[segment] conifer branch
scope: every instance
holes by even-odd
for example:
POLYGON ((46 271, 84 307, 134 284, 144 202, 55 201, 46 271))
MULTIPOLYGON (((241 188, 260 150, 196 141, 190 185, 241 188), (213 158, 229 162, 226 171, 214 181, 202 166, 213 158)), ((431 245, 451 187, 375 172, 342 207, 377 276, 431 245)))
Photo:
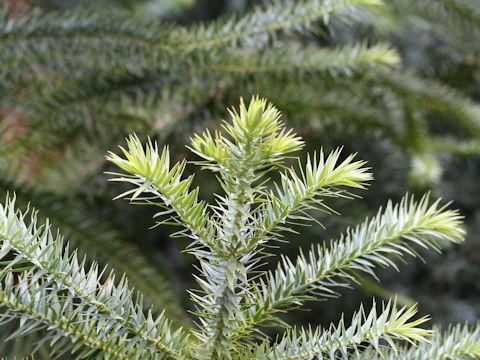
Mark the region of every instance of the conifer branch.
POLYGON ((170 25, 159 25, 155 22, 146 22, 141 23, 119 12, 108 12, 108 21, 105 21, 105 14, 98 12, 88 12, 78 9, 68 12, 53 14, 44 14, 38 13, 14 22, 9 21, 8 11, 6 9, 0 18, 0 41, 13 44, 20 41, 57 40, 70 41, 79 39, 85 41, 100 40, 104 39, 114 44, 119 43, 126 46, 132 46, 151 50, 172 52, 205 49, 253 37, 258 34, 297 30, 301 27, 307 27, 314 21, 320 19, 326 22, 333 13, 342 9, 358 5, 369 6, 379 5, 381 0, 302 0, 297 2, 281 1, 266 7, 258 7, 246 15, 234 21, 230 20, 221 20, 208 25, 199 25, 189 30, 181 29, 175 33, 170 25))
MULTIPOLYGON (((273 33, 281 30, 285 31, 294 29, 298 31, 300 26, 308 28, 313 21, 321 19, 326 23, 331 15, 340 10, 357 5, 368 6, 373 6, 382 4, 380 0, 313 0, 306 1, 302 0, 297 2, 281 1, 274 3, 270 6, 257 8, 249 14, 239 19, 237 23, 232 22, 228 23, 220 29, 217 34, 208 39, 181 45, 181 47, 189 50, 197 48, 206 48, 251 37, 264 33, 273 33), (266 22, 259 21, 261 19, 266 22)), ((196 30, 201 33, 201 28, 196 30)))
POLYGON ((363 188, 372 177, 363 166, 366 162, 358 161, 353 161, 354 155, 349 156, 339 164, 340 148, 325 157, 322 150, 319 154, 318 159, 316 154, 312 157, 308 155, 306 165, 299 176, 292 168, 281 175, 281 182, 275 185, 276 191, 268 190, 265 205, 258 210, 258 229, 251 241, 256 242, 265 237, 274 236, 277 229, 281 230, 289 219, 302 220, 310 220, 307 211, 315 210, 332 211, 324 202, 322 198, 329 197, 349 197, 348 193, 339 187, 363 188))
POLYGON ((364 44, 359 44, 355 45, 347 45, 342 47, 321 49, 315 48, 303 48, 292 46, 287 50, 283 49, 273 49, 267 50, 253 57, 244 51, 236 56, 229 53, 228 58, 213 65, 208 65, 207 68, 222 72, 243 73, 284 73, 293 72, 301 74, 327 72, 335 76, 342 74, 348 74, 356 70, 368 67, 373 67, 385 65, 394 65, 398 63, 399 59, 396 51, 383 44, 378 44, 371 46, 364 44))
MULTIPOLYGON (((111 356, 116 359, 128 360, 130 356, 122 354, 118 349, 120 344, 113 342, 112 339, 98 339, 97 334, 92 334, 86 326, 90 326, 95 324, 88 324, 80 326, 75 326, 71 323, 73 319, 57 314, 58 309, 51 305, 60 303, 60 299, 55 297, 50 294, 47 295, 38 291, 36 287, 38 284, 23 281, 24 288, 22 291, 22 297, 12 297, 12 294, 19 290, 15 288, 13 277, 8 274, 1 287, 5 290, 0 290, 0 306, 9 308, 10 310, 0 315, 0 319, 9 321, 15 318, 20 317, 27 326, 22 332, 44 329, 49 329, 48 337, 53 340, 57 340, 62 336, 66 336, 72 339, 76 352, 81 352, 77 356, 81 359, 91 355, 92 349, 100 351, 111 356), (83 346, 91 348, 87 350, 82 349, 83 346)), ((81 317, 77 316, 76 321, 80 321, 81 317)))
POLYGON ((480 358, 480 324, 478 324, 471 326, 466 324, 454 326, 443 332, 439 329, 434 329, 434 334, 429 343, 420 344, 416 346, 412 345, 403 349, 396 353, 389 351, 383 352, 382 357, 371 349, 359 355, 357 358, 364 360, 378 360, 382 359, 391 360, 452 360, 475 359, 480 358))
POLYGON ((478 26, 480 26, 480 10, 478 2, 474 0, 439 0, 439 2, 443 4, 446 8, 452 10, 456 13, 468 20, 474 23, 478 26))
POLYGON ((337 241, 333 242, 329 248, 313 247, 309 252, 308 257, 301 253, 295 263, 284 256, 276 271, 269 273, 267 277, 259 282, 256 289, 257 299, 252 301, 254 305, 248 310, 249 316, 256 324, 263 321, 277 323, 275 313, 297 307, 307 300, 336 296, 333 287, 346 286, 354 280, 353 273, 360 272, 376 277, 374 271, 375 265, 396 267, 391 256, 400 257, 405 253, 416 257, 416 252, 412 249, 412 245, 437 249, 436 239, 444 239, 454 242, 459 242, 463 240, 464 231, 460 228, 461 218, 457 211, 447 210, 437 201, 429 205, 429 196, 424 196, 418 203, 412 198, 405 197, 397 206, 389 202, 385 210, 378 213, 376 217, 349 231, 337 241))
MULTIPOLYGON (((136 72, 124 69, 125 65, 114 75, 100 75, 96 74, 77 81, 72 81, 70 76, 66 82, 61 81, 45 88, 43 96, 33 101, 29 108, 29 120, 26 124, 29 131, 26 147, 38 149, 45 145, 51 148, 62 148, 66 138, 71 139, 74 134, 91 133, 112 127, 114 119, 116 126, 123 118, 115 116, 115 112, 126 112, 125 103, 138 107, 145 106, 143 99, 158 98, 170 88, 183 88, 189 77, 194 77, 204 73, 208 74, 205 81, 212 77, 211 72, 217 73, 228 72, 252 73, 256 74, 264 72, 271 73, 277 76, 301 77, 308 73, 317 74, 325 73, 335 77, 350 74, 366 67, 395 64, 398 60, 395 51, 382 44, 369 47, 364 45, 346 46, 341 48, 320 50, 316 49, 291 49, 287 51, 269 50, 258 56, 253 57, 248 53, 239 57, 235 51, 226 51, 221 60, 214 59, 215 65, 208 58, 202 63, 195 63, 196 68, 191 75, 180 69, 182 62, 185 67, 194 67, 191 59, 176 59, 176 65, 165 65, 159 68, 157 57, 148 58, 143 66, 144 71, 138 71, 139 60, 135 58, 136 72), (172 74, 177 67, 182 74, 176 77, 162 68, 167 66, 172 74), (81 117, 82 121, 74 120, 81 117)), ((107 62, 108 68, 112 67, 111 62, 107 62)), ((136 121, 137 128, 141 123, 136 121)))
POLYGON ((389 3, 388 6, 379 7, 364 11, 367 25, 373 26, 374 29, 383 36, 388 35, 394 35, 397 37, 405 36, 405 32, 418 31, 435 33, 441 36, 444 41, 451 43, 456 47, 464 47, 457 42, 462 39, 473 39, 480 29, 478 26, 480 24, 478 8, 475 0, 402 0, 389 3))
POLYGON ((192 240, 186 250, 199 260, 197 279, 200 288, 190 291, 198 326, 190 331, 198 340, 190 340, 181 328, 175 332, 164 314, 154 318, 151 312, 145 314, 140 298, 135 301, 124 276, 116 283, 114 274, 100 271, 95 263, 87 271, 75 252, 70 254, 62 239, 53 237, 48 223, 40 228, 35 211, 28 225, 25 220, 28 213, 19 213, 12 198, 0 207, 0 305, 7 309, 0 317, 0 323, 19 319, 20 325, 11 337, 42 330, 41 342, 49 341, 56 356, 68 351, 79 358, 100 357, 123 359, 177 359, 182 360, 265 359, 286 360, 319 358, 346 359, 356 356, 362 359, 370 353, 376 354, 389 347, 389 358, 398 353, 412 358, 425 355, 470 356, 478 351, 477 333, 464 330, 463 350, 448 342, 460 335, 452 331, 443 348, 435 344, 417 353, 399 348, 397 340, 423 344, 432 333, 419 327, 427 318, 414 319, 415 307, 396 309, 396 303, 388 302, 378 314, 375 305, 367 315, 361 306, 348 328, 343 320, 326 330, 321 328, 289 330, 276 342, 266 339, 258 327, 275 325, 288 326, 278 315, 302 305, 305 301, 336 296, 335 289, 356 281, 356 273, 375 275, 375 266, 396 267, 393 257, 400 258, 404 254, 417 255, 415 247, 439 249, 436 240, 462 242, 464 233, 459 212, 440 205, 439 200, 430 205, 428 195, 417 202, 407 196, 397 206, 389 202, 387 207, 328 246, 312 247, 307 257, 301 251, 295 263, 284 256, 274 272, 263 273, 258 270, 268 242, 278 239, 282 230, 293 232, 290 220, 313 220, 307 212, 315 209, 331 211, 323 201, 325 197, 349 197, 348 188, 363 188, 371 178, 362 161, 354 161, 353 154, 340 162, 340 151, 310 156, 300 171, 288 167, 276 182, 269 179, 270 173, 285 168, 284 161, 289 154, 303 147, 302 139, 282 124, 279 111, 265 100, 253 97, 248 106, 241 101, 239 110, 231 110, 231 120, 213 135, 208 131, 191 139, 190 149, 201 158, 196 164, 215 173, 225 193, 218 196, 214 205, 199 200, 199 188, 191 189, 194 175, 183 178, 187 160, 182 160, 171 166, 168 147, 159 152, 158 145, 149 140, 144 148, 136 134, 129 138, 121 156, 111 153, 107 158, 127 174, 115 174, 117 180, 134 186, 121 195, 135 202, 158 206, 162 209, 156 216, 167 217, 158 224, 179 224, 183 228, 174 235, 188 237, 192 240))
POLYGON ((468 129, 472 134, 480 134, 480 106, 459 94, 456 90, 432 80, 421 79, 405 72, 400 73, 393 71, 385 72, 381 71, 375 75, 375 78, 370 81, 387 87, 397 94, 402 96, 406 102, 414 104, 420 103, 424 108, 448 115, 454 115, 463 128, 468 129))
POLYGON ((267 345, 260 347, 256 354, 255 359, 290 360, 309 359, 326 357, 338 359, 350 359, 350 353, 356 353, 365 346, 365 342, 371 345, 380 353, 382 347, 389 346, 396 354, 399 346, 395 344, 396 340, 416 341, 422 343, 428 342, 431 331, 417 327, 428 320, 426 316, 416 320, 412 319, 417 311, 415 307, 396 309, 396 301, 383 304, 382 312, 378 315, 374 303, 371 311, 367 315, 362 307, 353 315, 350 327, 346 327, 343 318, 337 326, 332 325, 327 331, 321 328, 310 329, 288 330, 279 343, 271 347, 267 345), (389 345, 381 344, 382 341, 389 345))
POLYGON ((450 137, 438 137, 430 140, 429 145, 432 149, 440 151, 444 151, 461 155, 480 156, 480 141, 477 139, 472 139, 460 141, 457 139, 450 137))
MULTIPOLYGON (((46 298, 48 304, 58 304, 65 308, 78 309, 79 314, 86 314, 78 319, 76 313, 66 322, 88 323, 85 327, 77 330, 85 333, 91 326, 97 332, 97 338, 108 338, 113 328, 121 335, 118 339, 126 349, 119 353, 126 358, 138 350, 146 356, 159 352, 177 359, 185 359, 180 349, 185 337, 179 330, 175 334, 171 333, 169 323, 162 314, 154 319, 151 313, 145 318, 141 305, 132 301, 132 293, 124 276, 116 286, 114 274, 110 274, 104 285, 99 281, 104 271, 98 274, 98 268, 95 264, 87 272, 75 254, 71 255, 64 251, 62 239, 53 237, 47 224, 44 229, 37 228, 36 214, 32 213, 31 224, 27 225, 24 220, 27 214, 20 214, 15 207, 15 198, 7 200, 5 207, 0 205, 0 238, 2 242, 1 254, 4 258, 11 250, 16 256, 0 273, 6 282, 4 286, 16 288, 11 294, 21 298, 24 289, 31 289, 32 293, 26 298, 35 300, 46 298), (26 277, 16 285, 7 276, 11 271, 15 271, 15 264, 25 265, 26 277), (66 291, 70 296, 64 297, 58 296, 58 291, 66 291), (81 300, 80 305, 76 305, 77 298, 81 300), (142 346, 137 342, 145 342, 142 346), (129 339, 129 334, 135 336, 129 339), (131 345, 127 346, 131 340, 131 345)), ((44 317, 51 317, 51 322, 55 324, 55 312, 45 310, 44 317)), ((28 333, 28 325, 21 328, 28 333)))
POLYGON ((31 206, 36 208, 38 218, 43 224, 48 218, 54 228, 60 230, 69 240, 71 246, 81 246, 79 252, 87 255, 90 261, 96 260, 109 265, 118 273, 124 273, 135 288, 143 293, 146 303, 153 306, 152 311, 159 312, 159 309, 164 311, 167 316, 174 321, 185 322, 186 314, 178 305, 178 300, 167 279, 156 268, 152 266, 138 249, 123 239, 116 229, 106 222, 88 215, 88 211, 79 203, 66 200, 60 196, 27 188, 24 184, 16 184, 12 181, 8 181, 3 169, 0 173, 0 196, 7 197, 7 192, 16 194, 16 207, 25 209, 31 206), (64 204, 69 203, 68 209, 64 204))
POLYGON ((62 84, 44 89, 44 96, 38 99, 33 100, 31 105, 28 109, 30 114, 29 121, 25 125, 29 131, 27 140, 29 149, 34 147, 37 151, 43 147, 59 147, 66 142, 65 137, 70 143, 73 136, 98 132, 108 127, 112 129, 113 120, 123 120, 116 115, 112 120, 112 110, 132 104, 139 102, 148 97, 152 92, 157 92, 165 85, 160 79, 160 74, 147 73, 141 74, 123 73, 119 76, 98 76, 62 84), (82 121, 75 120, 78 114, 82 114, 82 121), (60 132, 63 136, 59 137, 60 132), (48 117, 49 121, 45 121, 48 117))
MULTIPOLYGON (((209 217, 204 201, 198 201, 198 189, 189 190, 194 176, 181 180, 186 164, 184 160, 177 163, 170 169, 170 157, 168 147, 164 148, 160 155, 157 143, 148 142, 145 149, 136 134, 127 140, 128 150, 121 148, 126 160, 111 151, 107 159, 129 174, 112 173, 117 176, 113 181, 125 181, 135 185, 135 188, 120 195, 116 198, 130 196, 131 201, 146 201, 152 203, 156 198, 163 201, 155 204, 167 209, 156 214, 155 217, 167 216, 167 219, 177 222, 186 228, 180 234, 187 234, 197 244, 213 248, 217 247, 212 240, 214 228, 208 222, 209 217), (151 194, 146 196, 141 196, 142 193, 151 194)), ((166 221, 158 221, 158 224, 166 223, 166 221)))
POLYGON ((266 101, 253 97, 248 107, 241 101, 239 112, 231 111, 232 122, 224 124, 224 130, 231 138, 232 142, 218 132, 214 138, 207 132, 192 139, 192 150, 205 160, 199 163, 205 168, 219 172, 223 187, 227 190, 228 194, 219 202, 218 239, 223 259, 217 259, 218 255, 205 256, 201 261, 203 276, 211 281, 199 281, 205 296, 196 298, 203 310, 201 320, 204 330, 197 336, 207 343, 207 350, 201 355, 214 358, 225 356, 230 356, 243 321, 241 317, 241 296, 248 284, 247 271, 253 261, 254 251, 261 242, 251 243, 246 239, 251 231, 250 215, 252 208, 261 192, 262 186, 256 185, 267 172, 279 164, 281 155, 300 149, 302 144, 298 137, 285 130, 279 119, 279 113, 271 104, 267 105, 266 101), (215 269, 214 277, 211 269, 215 269))
MULTIPOLYGON (((297 83, 291 82, 279 88, 273 86, 262 88, 262 93, 267 93, 269 99, 276 103, 278 103, 284 113, 288 114, 289 117, 293 116, 300 117, 303 123, 310 125, 316 121, 318 116, 328 119, 342 120, 349 126, 355 126, 360 129, 380 129, 389 137, 396 139, 399 135, 395 128, 389 122, 380 108, 374 106, 364 97, 352 91, 343 91, 328 89, 321 89, 317 86, 310 86, 304 83, 299 87, 297 83)), ((262 84, 254 83, 253 88, 259 88, 262 84)))

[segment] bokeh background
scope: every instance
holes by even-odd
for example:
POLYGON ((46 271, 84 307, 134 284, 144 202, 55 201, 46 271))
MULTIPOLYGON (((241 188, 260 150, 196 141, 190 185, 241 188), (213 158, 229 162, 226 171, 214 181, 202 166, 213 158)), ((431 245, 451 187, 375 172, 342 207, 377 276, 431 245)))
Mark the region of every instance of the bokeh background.
MULTIPOLYGON (((135 287, 146 294, 146 301, 166 311, 179 325, 190 326, 192 305, 185 290, 196 285, 192 275, 194 259, 182 252, 188 240, 169 238, 172 229, 161 227, 152 230, 154 209, 111 200, 126 188, 121 184, 108 182, 107 171, 113 170, 103 159, 107 151, 116 151, 131 131, 169 145, 176 158, 195 159, 185 147, 194 131, 217 128, 228 115, 225 108, 238 105, 240 96, 248 98, 256 93, 271 100, 284 113, 283 119, 306 140, 306 152, 343 146, 343 154, 358 153, 358 158, 367 160, 376 178, 368 190, 358 192, 359 199, 330 202, 342 215, 314 214, 324 226, 301 227, 302 236, 288 236, 276 251, 292 257, 312 243, 328 243, 349 227, 372 215, 390 199, 397 201, 407 192, 420 196, 426 191, 459 209, 464 217, 468 240, 460 246, 449 246, 441 254, 417 248, 424 261, 407 257, 399 272, 389 269, 379 271, 380 282, 364 277, 355 288, 342 290, 340 298, 308 306, 289 315, 291 322, 329 325, 344 313, 347 317, 363 302, 397 295, 401 303, 418 302, 421 314, 431 314, 431 324, 447 325, 459 322, 478 322, 480 311, 480 103, 480 3, 475 0, 386 0, 383 5, 345 7, 328 18, 314 12, 324 1, 170 0, 6 0, 0 3, 4 11, 0 24, 0 195, 15 192, 19 203, 25 208, 29 202, 90 259, 112 265, 118 273, 126 272, 135 287), (298 10, 298 23, 273 27, 288 16, 281 8, 298 10), (191 45, 176 53, 161 46, 183 41, 191 45)), ((214 201, 213 193, 221 191, 211 174, 198 173, 195 180, 203 199, 214 201)), ((28 355, 34 338, 0 344, 0 355, 28 355)), ((39 358, 48 358, 48 350, 41 349, 39 358)), ((11 328, 3 327, 0 333, 7 337, 11 328)), ((187 172, 198 172, 193 166, 187 172)))

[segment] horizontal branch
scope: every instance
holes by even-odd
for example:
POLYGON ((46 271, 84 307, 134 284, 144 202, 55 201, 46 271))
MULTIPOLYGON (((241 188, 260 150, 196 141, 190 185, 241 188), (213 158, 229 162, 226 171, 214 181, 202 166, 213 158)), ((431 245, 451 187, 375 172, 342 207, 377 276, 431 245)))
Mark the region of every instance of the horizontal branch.
POLYGON ((259 6, 244 16, 236 19, 220 20, 207 25, 201 24, 193 27, 189 30, 180 27, 176 28, 155 22, 136 21, 126 14, 110 11, 106 14, 100 11, 88 12, 79 9, 63 13, 47 14, 36 14, 12 22, 8 21, 8 15, 3 14, 0 24, 0 41, 4 42, 54 40, 69 40, 82 38, 86 40, 103 39, 113 42, 123 43, 127 45, 147 48, 151 50, 171 51, 189 51, 199 49, 205 49, 255 36, 259 34, 276 32, 282 30, 298 30, 299 26, 308 27, 311 22, 320 19, 326 21, 334 12, 356 5, 370 6, 380 4, 379 0, 305 0, 296 2, 281 1, 269 6, 259 6))
POLYGON ((454 89, 447 86, 436 81, 419 78, 407 72, 387 71, 379 71, 370 79, 371 83, 387 87, 393 92, 401 96, 403 102, 414 104, 419 104, 422 108, 442 113, 457 120, 454 125, 459 125, 459 128, 469 134, 480 135, 480 105, 472 101, 454 89))
POLYGON ((260 54, 252 57, 251 54, 236 55, 233 53, 228 53, 228 57, 206 67, 210 69, 223 72, 242 73, 254 73, 273 72, 278 73, 297 72, 304 73, 327 72, 334 74, 345 73, 349 73, 359 68, 367 66, 392 65, 399 63, 398 53, 385 44, 379 44, 372 46, 368 46, 364 44, 359 45, 351 45, 335 48, 298 48, 292 47, 287 50, 283 49, 269 49, 264 51, 260 54))

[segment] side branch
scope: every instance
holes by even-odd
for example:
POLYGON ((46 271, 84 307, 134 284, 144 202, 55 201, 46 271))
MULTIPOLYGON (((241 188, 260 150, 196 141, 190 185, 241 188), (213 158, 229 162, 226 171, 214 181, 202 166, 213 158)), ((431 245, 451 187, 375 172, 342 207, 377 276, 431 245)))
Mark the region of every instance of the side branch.
POLYGON ((276 271, 269 273, 266 279, 259 282, 256 286, 254 305, 247 311, 252 323, 270 322, 279 323, 274 313, 295 308, 307 300, 336 296, 335 292, 332 288, 344 286, 355 280, 352 273, 361 272, 375 276, 374 269, 376 265, 397 267, 390 256, 400 257, 404 253, 416 256, 415 251, 409 246, 415 244, 425 248, 430 247, 437 248, 436 238, 456 242, 463 241, 464 232, 460 225, 461 217, 457 211, 447 210, 439 205, 439 200, 429 206, 428 196, 424 196, 417 204, 413 198, 404 198, 399 205, 388 204, 384 212, 379 212, 376 217, 349 231, 339 240, 334 242, 330 248, 313 247, 307 257, 302 253, 294 264, 289 258, 283 258, 276 271))
POLYGON ((342 73, 349 73, 353 70, 370 66, 393 65, 397 64, 399 60, 397 52, 384 44, 378 44, 371 46, 362 43, 361 45, 322 49, 314 48, 295 48, 287 50, 269 49, 254 57, 250 55, 239 55, 235 56, 235 53, 227 53, 228 58, 223 61, 219 61, 214 64, 206 64, 205 68, 221 72, 242 73, 285 73, 295 71, 313 73, 319 72, 342 73))
MULTIPOLYGON (((131 333, 135 338, 125 340, 127 344, 134 339, 143 341, 161 353, 176 359, 185 359, 179 350, 184 340, 184 335, 180 332, 172 336, 169 323, 162 314, 154 320, 149 313, 150 320, 148 324, 140 304, 131 300, 132 292, 128 287, 126 277, 122 278, 118 285, 114 285, 114 277, 112 273, 105 284, 101 284, 97 266, 92 266, 90 270, 86 271, 75 254, 69 255, 63 248, 63 241, 59 238, 54 238, 51 233, 47 222, 45 229, 37 229, 35 213, 32 217, 31 224, 27 226, 24 221, 25 214, 19 214, 14 207, 14 200, 8 201, 6 207, 0 206, 0 238, 2 245, 1 257, 6 256, 10 251, 17 255, 0 273, 4 278, 18 264, 29 264, 26 268, 34 281, 28 279, 18 285, 20 293, 25 286, 30 287, 38 285, 40 291, 50 288, 48 284, 54 280, 55 284, 46 296, 54 296, 59 291, 67 291, 71 297, 50 300, 60 304, 66 309, 71 308, 72 320, 76 322, 82 320, 75 317, 79 314, 72 310, 76 307, 74 299, 81 299, 86 313, 84 321, 91 321, 96 329, 102 336, 106 336, 111 332, 107 329, 116 329, 121 334, 131 333), (103 322, 96 323, 96 317, 104 317, 103 322)), ((19 293, 12 289, 14 295, 19 293)), ((38 296, 34 294, 30 298, 38 296)))
MULTIPOLYGON (((125 160, 112 152, 107 158, 130 175, 112 174, 119 176, 112 181, 124 181, 132 184, 136 187, 120 195, 117 198, 131 195, 130 200, 143 200, 149 203, 157 205, 166 209, 155 216, 165 216, 178 223, 184 225, 185 229, 179 234, 186 234, 197 244, 215 249, 216 245, 213 241, 214 230, 210 223, 205 203, 198 200, 198 189, 189 190, 193 180, 193 176, 181 180, 187 162, 181 161, 170 167, 170 158, 168 148, 164 148, 160 156, 157 144, 147 143, 145 150, 137 136, 132 136, 127 140, 128 150, 121 148, 125 156, 125 160), (163 203, 155 203, 154 199, 160 199, 163 203), (140 197, 141 193, 148 193, 148 196, 140 197)), ((160 221, 159 224, 167 222, 160 221)))
POLYGON ((337 189, 342 186, 363 189, 372 176, 364 166, 366 162, 360 161, 354 161, 354 155, 347 157, 343 162, 339 163, 340 149, 336 149, 326 157, 320 152, 318 161, 315 153, 313 157, 308 156, 305 170, 299 175, 292 169, 283 174, 280 183, 276 185, 276 192, 270 191, 267 195, 267 200, 263 208, 258 211, 258 229, 250 241, 255 242, 264 237, 272 234, 290 219, 295 216, 296 220, 303 218, 308 220, 307 216, 298 216, 299 212, 305 215, 305 211, 317 209, 329 211, 328 207, 322 202, 322 197, 341 196, 348 196, 348 192, 337 189))
POLYGON ((158 27, 157 23, 140 24, 120 13, 115 14, 112 21, 112 14, 108 13, 110 21, 106 23, 102 13, 98 14, 76 10, 57 15, 48 15, 37 14, 17 22, 9 23, 8 16, 4 15, 3 20, 0 24, 0 41, 7 42, 53 40, 98 39, 154 50, 173 52, 206 49, 228 43, 252 37, 259 34, 290 30, 301 25, 308 27, 310 23, 318 19, 327 20, 332 13, 356 5, 370 6, 381 4, 379 0, 305 0, 297 2, 284 2, 264 7, 258 7, 235 22, 229 21, 220 21, 207 25, 201 25, 175 33, 171 25, 158 27), (157 31, 151 32, 152 26, 157 31))
POLYGON ((80 340, 85 344, 92 348, 108 354, 116 359, 125 360, 129 360, 131 356, 123 354, 111 346, 115 345, 119 345, 112 342, 100 341, 96 336, 91 337, 91 331, 85 327, 75 326, 66 317, 57 315, 55 318, 47 316, 46 312, 51 314, 56 310, 47 305, 39 309, 37 302, 26 304, 22 303, 18 297, 12 297, 12 292, 0 291, 0 305, 7 307, 9 311, 0 315, 0 319, 20 317, 23 321, 30 321, 40 328, 39 323, 50 329, 49 332, 51 333, 52 329, 65 335, 74 340, 74 344, 80 340))
POLYGON ((347 329, 343 320, 336 326, 332 325, 328 331, 320 328, 312 329, 289 330, 279 343, 271 347, 267 345, 262 346, 254 358, 259 359, 286 360, 296 360, 328 357, 338 359, 351 359, 351 351, 356 352, 368 343, 378 351, 385 346, 379 344, 383 339, 393 351, 397 351, 398 347, 394 341, 399 340, 427 342, 427 337, 431 335, 431 331, 425 330, 417 326, 429 320, 425 317, 415 320, 411 320, 417 311, 415 307, 396 309, 396 303, 388 302, 383 308, 382 313, 377 314, 374 303, 372 309, 367 316, 362 306, 353 316, 351 324, 347 329))

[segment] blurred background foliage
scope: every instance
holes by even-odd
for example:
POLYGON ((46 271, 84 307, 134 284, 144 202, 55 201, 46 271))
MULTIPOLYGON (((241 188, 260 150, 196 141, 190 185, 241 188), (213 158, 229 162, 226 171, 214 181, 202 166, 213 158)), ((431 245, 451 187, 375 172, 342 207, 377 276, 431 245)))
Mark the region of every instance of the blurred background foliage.
MULTIPOLYGON (((50 219, 81 252, 102 264, 110 264, 119 272, 126 272, 133 286, 145 294, 145 300, 185 327, 191 323, 185 309, 191 309, 185 289, 193 285, 191 258, 181 252, 187 241, 169 238, 170 228, 151 229, 153 211, 111 199, 126 189, 116 183, 107 184, 105 153, 124 143, 125 136, 134 131, 145 140, 148 135, 162 144, 168 143, 177 158, 194 158, 184 147, 193 132, 218 126, 228 107, 238 103, 238 98, 257 94, 270 100, 284 113, 284 120, 305 138, 308 151, 344 146, 343 154, 355 152, 371 166, 376 179, 368 191, 359 192, 361 200, 337 202, 342 216, 317 216, 326 229, 317 226, 300 229, 306 234, 292 239, 291 244, 281 244, 278 251, 293 256, 299 244, 328 241, 374 212, 389 199, 398 200, 407 191, 420 194, 428 190, 459 208, 465 217, 468 236, 465 245, 451 248, 443 255, 421 252, 426 262, 409 259, 400 272, 384 271, 378 283, 371 279, 359 279, 361 286, 343 291, 341 299, 314 305, 312 311, 294 313, 294 321, 327 324, 344 312, 349 316, 365 298, 399 295, 401 302, 418 302, 422 313, 431 313, 434 323, 477 322, 480 311, 480 193, 477 189, 480 170, 480 2, 476 0, 371 0, 254 1, 240 0, 3 0, 0 29, 0 195, 15 191, 19 203, 36 206, 41 217, 50 219)), ((208 173, 196 176, 205 200, 213 201, 213 193, 221 191, 208 173)), ((28 355, 30 339, 1 345, 0 355, 28 355)), ((42 348, 39 358, 48 358, 48 351, 42 348)), ((9 329, 1 328, 1 333, 8 337, 9 329)))

